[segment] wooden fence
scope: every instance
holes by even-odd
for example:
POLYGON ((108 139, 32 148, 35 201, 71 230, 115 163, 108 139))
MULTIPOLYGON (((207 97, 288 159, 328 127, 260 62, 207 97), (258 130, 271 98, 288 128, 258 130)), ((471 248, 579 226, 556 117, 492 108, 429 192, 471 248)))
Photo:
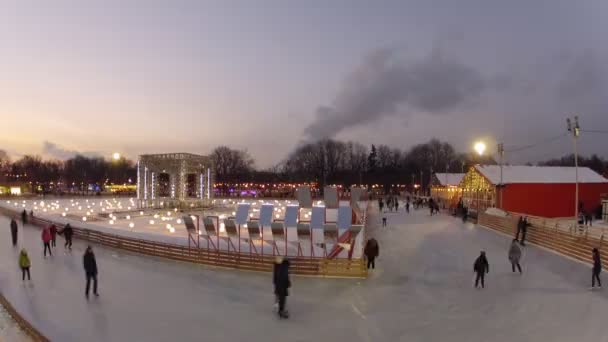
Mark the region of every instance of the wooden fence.
MULTIPOLYGON (((605 247, 603 234, 598 237, 587 234, 583 231, 581 232, 563 229, 558 225, 547 224, 546 222, 539 219, 531 220, 531 226, 527 227, 526 240, 533 244, 547 248, 565 255, 587 263, 592 263, 592 248, 598 248, 602 259, 607 260, 608 256, 608 247, 605 247)), ((514 237, 517 232, 517 223, 519 216, 511 216, 505 217, 497 216, 481 213, 479 216, 478 224, 501 232, 514 237)))
MULTIPOLYGON (((122 236, 79 227, 73 225, 74 237, 94 243, 113 248, 157 257, 218 267, 251 271, 272 272, 276 256, 266 255, 254 255, 247 253, 241 253, 223 250, 213 250, 172 244, 122 236)), ((297 275, 325 277, 366 278, 367 274, 366 264, 363 258, 351 259, 333 259, 314 257, 289 257, 291 265, 290 272, 297 275)), ((54 222, 35 217, 30 219, 31 224, 42 226, 48 225, 54 222)), ((10 216, 15 216, 19 214, 9 209, 0 208, 0 212, 10 216)), ((64 224, 55 223, 59 228, 64 224)))

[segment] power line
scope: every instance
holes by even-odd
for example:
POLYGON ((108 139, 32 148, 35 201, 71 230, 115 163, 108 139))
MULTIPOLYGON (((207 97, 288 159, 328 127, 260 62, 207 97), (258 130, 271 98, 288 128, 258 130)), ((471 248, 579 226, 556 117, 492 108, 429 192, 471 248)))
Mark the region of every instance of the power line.
POLYGON ((549 137, 534 143, 522 146, 510 148, 511 149, 507 149, 504 151, 508 153, 519 152, 528 149, 533 148, 540 145, 553 142, 565 136, 568 133, 562 133, 560 134, 555 136, 549 137))

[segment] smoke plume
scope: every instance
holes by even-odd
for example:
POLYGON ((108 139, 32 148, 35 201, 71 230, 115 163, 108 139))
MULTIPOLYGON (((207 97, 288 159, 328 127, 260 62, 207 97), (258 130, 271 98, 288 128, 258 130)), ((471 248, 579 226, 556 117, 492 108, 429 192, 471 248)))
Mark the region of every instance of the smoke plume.
POLYGON ((439 51, 434 51, 421 60, 406 62, 398 59, 397 50, 383 49, 370 54, 345 80, 343 86, 330 106, 322 106, 317 109, 315 119, 304 131, 305 136, 312 140, 331 138, 343 130, 383 118, 401 115, 413 111, 437 114, 447 113, 480 95, 487 83, 478 71, 445 56, 439 51))

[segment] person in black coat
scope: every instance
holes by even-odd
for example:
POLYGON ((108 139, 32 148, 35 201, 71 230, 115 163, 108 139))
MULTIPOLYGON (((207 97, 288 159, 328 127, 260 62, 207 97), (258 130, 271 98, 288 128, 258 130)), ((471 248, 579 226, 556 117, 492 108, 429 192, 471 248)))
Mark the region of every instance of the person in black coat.
POLYGON ((372 238, 367 241, 367 242, 364 248, 364 255, 366 256, 367 260, 367 269, 371 268, 375 270, 375 258, 378 257, 379 253, 379 246, 377 241, 373 238, 372 238))
POLYGON ((601 261, 601 257, 600 256, 599 251, 597 248, 593 248, 592 252, 593 258, 592 279, 592 289, 595 288, 595 282, 597 279, 598 287, 599 288, 601 288, 601 281, 599 277, 599 275, 602 269, 601 261))
POLYGON ((18 230, 18 225, 15 219, 11 219, 10 226, 11 230, 11 234, 13 246, 16 246, 17 244, 18 230))
POLYGON ((485 274, 490 272, 489 271, 489 264, 484 251, 481 251, 479 256, 476 260, 474 264, 474 272, 476 273, 475 288, 478 288, 479 282, 480 280, 481 282, 481 287, 484 288, 485 286, 484 282, 485 274))
POLYGON ((72 247, 72 242, 73 230, 70 224, 68 222, 62 231, 62 235, 63 234, 65 239, 65 243, 64 248, 69 248, 71 251, 72 247))
POLYGON ((97 267, 95 256, 90 245, 87 248, 83 257, 83 263, 86 275, 86 280, 87 278, 86 285, 85 295, 88 299, 89 295, 89 292, 91 279, 93 279, 93 292, 95 296, 98 296, 97 287, 97 276, 98 272, 97 267))
POLYGON ((275 287, 275 294, 277 297, 279 306, 278 310, 278 314, 280 318, 288 318, 288 313, 285 309, 286 302, 286 298, 288 295, 288 289, 292 286, 289 277, 289 262, 286 258, 279 265, 275 267, 273 278, 275 287))
POLYGON ((530 224, 528 222, 527 217, 525 217, 522 222, 521 230, 522 232, 522 236, 520 242, 520 243, 523 247, 525 244, 525 240, 528 226, 530 226, 530 224))
POLYGON ((23 224, 27 224, 27 213, 25 209, 24 209, 21 214, 23 224))

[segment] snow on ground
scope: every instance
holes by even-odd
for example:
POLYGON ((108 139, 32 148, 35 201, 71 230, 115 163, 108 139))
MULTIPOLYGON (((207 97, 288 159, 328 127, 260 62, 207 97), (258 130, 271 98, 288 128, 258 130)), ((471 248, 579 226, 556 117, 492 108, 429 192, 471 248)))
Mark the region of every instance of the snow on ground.
MULTIPOLYGON (((84 243, 77 241, 71 255, 58 247, 53 258, 43 259, 38 228, 20 229, 20 247, 12 249, 7 228, 0 236, 0 289, 23 315, 55 341, 328 341, 605 341, 608 291, 589 291, 591 271, 585 265, 532 246, 526 247, 523 260, 524 275, 512 274, 507 258, 510 237, 443 215, 429 217, 427 209, 410 213, 386 213, 389 228, 377 228, 381 215, 372 215, 373 232, 381 244, 377 267, 368 280, 330 279, 295 277, 288 301, 291 319, 279 321, 272 312, 273 299, 271 276, 267 274, 222 270, 140 256, 96 246, 101 297, 87 301, 84 297, 84 273, 81 266, 84 243), (472 287, 473 276, 472 265, 481 248, 487 252, 490 266, 486 290, 477 290, 472 287), (32 261, 32 284, 23 285, 17 265, 18 249, 24 246, 29 250, 32 261)), ((8 220, 0 217, 0 227, 9 227, 8 220)))
MULTIPOLYGON (((60 199, 53 198, 29 200, 15 199, 7 199, 0 201, 0 206, 14 210, 20 211, 25 209, 28 213, 33 210, 35 216, 63 224, 70 223, 74 226, 122 236, 179 245, 188 245, 188 233, 182 219, 183 215, 214 216, 225 218, 235 215, 237 203, 251 203, 250 219, 259 219, 261 204, 270 203, 275 206, 274 219, 284 219, 286 205, 298 205, 296 200, 265 200, 245 199, 238 201, 226 199, 216 199, 212 209, 180 211, 174 208, 137 210, 136 199, 130 198, 111 198, 89 197, 90 198, 60 199)), ((301 246, 303 255, 310 256, 312 248, 314 256, 323 256, 323 249, 317 245, 302 242, 301 246)), ((289 242, 286 249, 284 241, 277 241, 277 246, 281 254, 287 249, 288 255, 297 255, 298 249, 297 244, 289 242)), ((273 254, 273 246, 267 243, 256 242, 251 252, 273 254)), ((232 239, 232 245, 246 254, 250 249, 250 242, 232 239)), ((335 222, 337 218, 337 209, 327 209, 327 222, 335 222)), ((292 226, 287 232, 289 240, 297 240, 296 228, 292 226)), ((311 209, 302 209, 301 216, 303 221, 310 220, 311 209)), ((361 254, 361 241, 360 237, 356 244, 354 256, 358 258, 361 254)), ((227 239, 219 239, 219 248, 225 251, 228 247, 227 239)), ((263 233, 265 242, 273 239, 268 228, 263 233)), ((248 233, 246 228, 241 227, 241 237, 247 237, 248 233)), ((224 234, 224 224, 220 221, 220 232, 224 234)), ((201 245, 207 247, 206 240, 200 238, 201 245)), ((367 202, 361 202, 360 207, 365 208, 367 202)), ((317 201, 314 205, 322 205, 323 201, 317 201)), ((342 201, 340 205, 348 205, 348 202, 342 201)), ((334 246, 330 242, 328 251, 334 246)), ((202 219, 199 228, 203 230, 202 219)), ((340 257, 347 257, 345 251, 340 257)), ((216 246, 218 241, 214 239, 216 246)))

